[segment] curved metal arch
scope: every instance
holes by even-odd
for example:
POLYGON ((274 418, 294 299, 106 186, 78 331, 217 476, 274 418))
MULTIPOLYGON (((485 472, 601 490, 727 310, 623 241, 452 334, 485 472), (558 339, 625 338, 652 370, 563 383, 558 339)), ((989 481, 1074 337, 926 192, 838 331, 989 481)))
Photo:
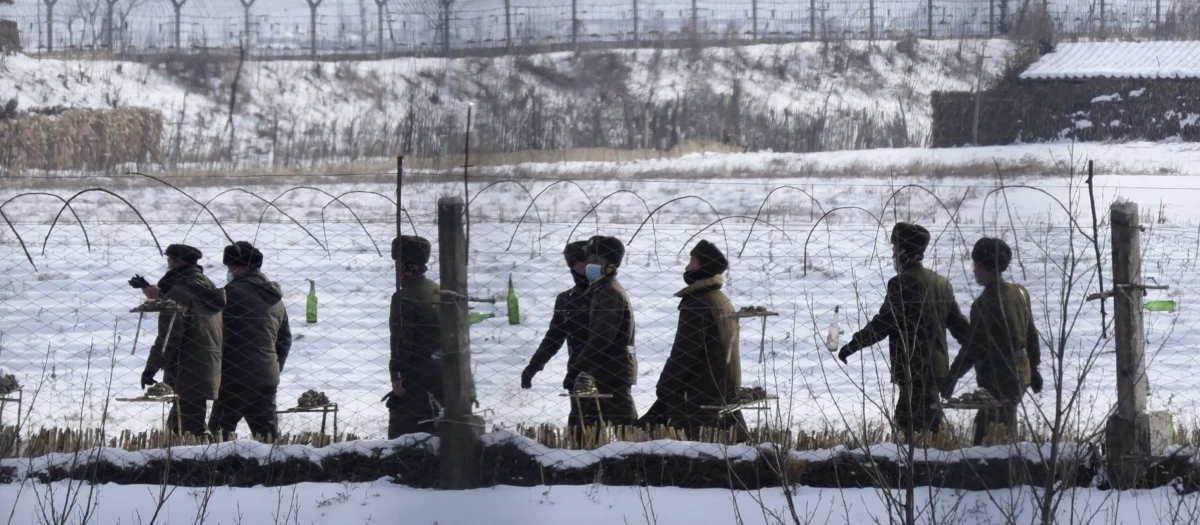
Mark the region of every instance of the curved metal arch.
MULTIPOLYGON (((324 215, 326 208, 336 202, 346 205, 339 200, 345 196, 355 194, 365 194, 378 196, 384 199, 394 206, 396 205, 396 201, 393 200, 385 194, 376 192, 361 190, 354 190, 341 193, 335 199, 328 202, 321 208, 321 218, 324 225, 324 215)), ((415 224, 408 212, 405 208, 401 207, 400 210, 410 222, 410 226, 413 230, 415 235, 416 229, 415 224)), ((377 246, 377 251, 382 257, 382 254, 377 246)))
MULTIPOLYGON (((591 199, 587 192, 576 182, 569 180, 559 180, 548 185, 544 188, 531 200, 530 204, 522 215, 513 231, 505 251, 510 250, 519 229, 530 209, 534 207, 536 200, 542 196, 550 188, 563 183, 570 184, 577 188, 594 208, 596 206, 591 199)), ((541 220, 539 212, 539 221, 541 220)), ((569 237, 567 242, 570 242, 569 237)))
POLYGON ((704 231, 713 226, 730 219, 748 219, 756 223, 760 222, 767 225, 783 234, 789 243, 792 240, 785 230, 769 222, 762 220, 757 217, 752 217, 744 215, 733 215, 720 218, 701 229, 691 236, 681 247, 676 255, 681 255, 683 251, 691 242, 694 239, 704 231))
POLYGON ((881 230, 883 225, 879 217, 863 207, 855 206, 843 206, 830 209, 821 216, 814 224, 807 236, 804 245, 803 261, 804 269, 803 276, 807 276, 808 266, 808 245, 815 230, 825 218, 835 212, 843 210, 858 210, 866 213, 874 219, 881 230))
POLYGON ((504 180, 494 181, 488 184, 479 190, 467 200, 467 207, 478 197, 483 193, 495 186, 502 184, 514 184, 521 188, 527 195, 532 202, 533 198, 533 195, 524 184, 514 179, 502 179, 504 180))
POLYGON ((102 188, 91 188, 77 192, 65 201, 64 205, 55 216, 54 220, 47 232, 45 242, 47 242, 54 228, 62 214, 70 205, 73 200, 85 194, 93 192, 100 192, 116 198, 122 202, 132 210, 141 222, 145 225, 161 255, 163 253, 162 248, 155 235, 152 228, 142 215, 139 210, 123 197, 109 190, 102 188))
MULTIPOLYGON (((320 246, 320 241, 297 220, 289 215, 280 208, 259 195, 253 192, 240 188, 233 188, 221 192, 211 198, 204 203, 205 208, 215 200, 229 193, 238 192, 244 193, 258 199, 263 202, 267 202, 269 207, 273 207, 283 215, 294 223, 316 241, 320 246)), ((197 216, 193 221, 183 238, 186 239, 198 221, 201 212, 198 212, 197 216)), ((260 224, 262 219, 260 215, 260 224)))
POLYGON ((1095 243, 1097 241, 1087 234, 1086 230, 1077 222, 1067 206, 1058 198, 1043 189, 1026 185, 1003 185, 993 189, 984 196, 981 208, 981 222, 986 215, 986 208, 987 200, 994 194, 1000 191, 1006 191, 1009 189, 1026 189, 1040 192, 1056 202, 1065 213, 1072 226, 1077 229, 1082 236, 1089 242, 1095 243))
POLYGON ((6 215, 0 209, 0 218, 2 218, 16 237, 22 249, 35 272, 38 271, 37 267, 22 238, 6 215))
MULTIPOLYGON (((270 201, 272 205, 284 196, 292 192, 302 190, 308 190, 320 193, 336 201, 345 206, 355 219, 366 234, 379 253, 381 254, 378 247, 353 208, 348 205, 337 197, 324 190, 309 186, 299 186, 285 190, 270 201)), ((256 240, 259 232, 261 228, 261 224, 267 210, 265 207, 260 215, 259 225, 256 229, 254 240, 256 240)), ((318 241, 318 244, 329 254, 329 249, 318 241)))
MULTIPOLYGON (((644 199, 635 192, 631 190, 622 189, 613 192, 605 196, 583 215, 568 235, 567 239, 572 239, 578 228, 587 217, 596 211, 597 208, 610 198, 623 193, 627 193, 632 195, 640 201, 644 206, 649 217, 650 213, 650 208, 644 199)), ((655 230, 655 250, 657 255, 657 231, 655 230)))
MULTIPOLYGON (((671 199, 651 210, 635 232, 631 237, 627 244, 632 244, 635 239, 647 222, 651 220, 656 213, 668 205, 681 200, 690 199, 697 199, 709 206, 711 211, 718 219, 723 217, 717 209, 707 200, 695 195, 687 195, 671 199)), ((730 253, 728 235, 723 223, 721 227, 726 247, 726 253, 730 253)), ((718 220, 717 223, 722 221, 718 220)))
MULTIPOLYGON (((55 198, 67 205, 68 201, 59 195, 46 192, 26 192, 12 197, 0 204, 0 209, 14 200, 25 197, 40 196, 47 196, 55 198)), ((83 232, 85 243, 89 252, 91 251, 90 239, 86 228, 77 213, 73 207, 68 206, 72 214, 83 232)), ((44 256, 49 235, 47 235, 47 241, 44 241, 41 254, 44 256)))
MULTIPOLYGON (((792 189, 801 192, 817 205, 821 212, 825 212, 824 208, 820 200, 816 198, 807 191, 801 188, 789 185, 783 185, 772 189, 764 198, 755 216, 756 219, 760 217, 762 212, 770 198, 775 192, 785 189, 792 189)), ((753 233, 755 223, 752 223, 751 227, 747 235, 747 239, 743 244, 742 249, 737 256, 740 258, 753 233)))
POLYGON ((175 186, 157 177, 135 171, 124 173, 127 175, 134 175, 148 178, 173 189, 183 195, 206 211, 214 221, 223 234, 231 244, 235 241, 232 238, 224 228, 220 221, 212 211, 207 208, 207 206, 200 202, 190 194, 175 186))

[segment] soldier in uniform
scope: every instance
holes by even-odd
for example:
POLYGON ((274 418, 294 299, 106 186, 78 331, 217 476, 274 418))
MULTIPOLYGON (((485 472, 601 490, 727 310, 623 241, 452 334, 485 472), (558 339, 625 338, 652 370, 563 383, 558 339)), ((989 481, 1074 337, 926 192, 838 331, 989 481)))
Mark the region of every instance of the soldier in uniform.
POLYGON ((607 425, 633 425, 638 418, 630 387, 637 381, 637 364, 634 350, 635 326, 632 308, 625 290, 616 278, 625 252, 623 244, 615 237, 596 236, 591 238, 586 246, 587 262, 585 273, 590 284, 585 294, 589 302, 589 318, 586 342, 577 359, 573 373, 580 374, 586 373, 594 379, 599 393, 613 396, 599 399, 599 408, 595 402, 578 402, 585 426, 598 425, 602 422, 607 425))
POLYGON ((431 252, 431 243, 424 238, 413 236, 400 236, 393 241, 392 256, 398 266, 401 290, 392 296, 389 323, 391 348, 389 366, 392 390, 385 398, 389 412, 388 439, 415 432, 434 433, 436 428, 432 420, 437 417, 431 398, 441 404, 443 396, 441 367, 434 357, 441 349, 441 336, 438 311, 440 296, 439 285, 425 277, 431 252))
POLYGON ((962 344, 969 333, 969 324, 957 305, 951 285, 945 278, 923 267, 922 260, 931 237, 927 229, 918 225, 903 222, 896 224, 892 232, 893 265, 898 274, 888 281, 884 301, 877 314, 840 349, 838 356, 842 361, 862 349, 888 338, 889 344, 891 379, 900 389, 893 420, 893 426, 911 440, 915 432, 939 433, 943 416, 938 395, 940 382, 948 373, 947 330, 962 344))
MULTIPOLYGON (((575 366, 579 354, 583 347, 588 335, 589 300, 585 294, 588 288, 586 272, 587 257, 585 251, 586 241, 577 241, 566 244, 563 255, 574 284, 572 288, 559 294, 556 299, 552 318, 544 338, 521 375, 521 388, 526 389, 532 388, 532 380, 538 372, 542 371, 548 361, 566 344, 568 348, 567 372, 562 384, 564 389, 571 390, 578 371, 575 366)), ((571 403, 568 425, 577 425, 579 421, 577 403, 571 403)))
POLYGON ((292 338, 286 310, 281 300, 283 295, 278 284, 271 281, 262 271, 263 253, 245 241, 239 241, 224 248, 223 263, 227 267, 228 279, 225 288, 227 306, 223 313, 223 357, 220 396, 214 404, 209 424, 211 430, 220 439, 235 431, 239 422, 244 418, 253 436, 270 441, 277 437, 276 394, 283 368, 292 344, 292 338))
POLYGON ((155 374, 165 369, 163 381, 179 396, 177 407, 172 408, 167 425, 172 431, 199 436, 210 435, 206 426, 207 401, 217 399, 221 380, 222 336, 222 312, 226 306, 225 292, 215 286, 204 274, 198 261, 203 255, 199 249, 187 245, 173 244, 166 249, 168 272, 153 287, 139 275, 130 280, 131 287, 140 288, 148 299, 171 300, 186 309, 176 318, 172 328, 170 313, 160 313, 157 334, 140 381, 142 388, 155 384, 155 374))
POLYGON ((970 336, 955 359, 942 386, 942 395, 950 398, 958 380, 972 368, 976 371, 977 384, 1000 402, 1001 406, 979 410, 975 418, 974 445, 981 445, 992 424, 1003 424, 1009 432, 1017 432, 1017 409, 1027 385, 1037 394, 1042 390, 1043 380, 1038 369, 1040 362, 1040 347, 1039 334, 1033 319, 1029 294, 1023 286, 1003 281, 1002 275, 1012 260, 1012 251, 1003 240, 984 237, 976 243, 972 251, 975 279, 984 289, 973 304, 970 313, 970 336))
POLYGON ((657 400, 638 423, 653 426, 663 425, 684 430, 688 439, 696 439, 702 428, 727 429, 734 426, 744 430, 745 423, 740 410, 724 416, 720 411, 702 407, 722 407, 734 400, 741 386, 738 340, 739 329, 738 320, 727 315, 734 313, 732 303, 722 291, 724 273, 728 267, 728 260, 716 246, 702 239, 690 253, 691 259, 682 276, 686 286, 674 295, 680 298, 678 324, 673 346, 657 383, 657 400))

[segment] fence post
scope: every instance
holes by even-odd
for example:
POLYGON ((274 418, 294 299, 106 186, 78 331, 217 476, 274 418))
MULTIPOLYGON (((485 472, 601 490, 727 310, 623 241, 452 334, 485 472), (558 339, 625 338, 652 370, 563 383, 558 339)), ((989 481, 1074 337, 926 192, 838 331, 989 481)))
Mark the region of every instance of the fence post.
POLYGON ((1145 341, 1143 318, 1143 297, 1145 290, 1141 282, 1140 225, 1137 203, 1119 200, 1111 205, 1112 252, 1113 265, 1112 294, 1114 301, 1115 347, 1117 371, 1117 405, 1115 413, 1108 420, 1106 426, 1106 448, 1110 478, 1115 488, 1134 488, 1150 456, 1162 454, 1169 441, 1170 415, 1163 412, 1146 413, 1148 382, 1144 363, 1145 341))
POLYGON ((754 41, 758 41, 758 0, 752 0, 752 38, 754 41))
POLYGON ((1155 30, 1156 34, 1162 34, 1161 27, 1162 22, 1161 17, 1161 0, 1155 0, 1155 30))
POLYGON ((816 0, 810 0, 810 9, 809 14, 810 24, 810 40, 816 40, 816 0))
POLYGON ((46 29, 47 36, 46 41, 46 46, 47 52, 53 52, 53 33, 54 11, 54 7, 58 0, 43 0, 47 8, 46 29))
POLYGON ((377 7, 377 59, 382 60, 384 57, 384 41, 383 37, 384 33, 384 19, 383 15, 386 4, 386 0, 375 0, 377 7))
POLYGON ((994 36, 995 32, 995 0, 989 0, 989 17, 988 22, 989 32, 989 36, 994 36))
POLYGON ((579 23, 577 15, 577 0, 571 0, 571 38, 573 44, 577 44, 578 31, 579 23))
POLYGON ((698 25, 697 10, 697 0, 691 0, 691 25, 693 33, 698 35, 699 31, 698 25))
POLYGON ((310 8, 310 51, 311 59, 315 62, 317 58, 317 48, 316 25, 317 9, 323 0, 305 0, 310 8))
POLYGON ((1106 37, 1106 0, 1099 0, 1100 8, 1100 35, 1102 39, 1106 37))
POLYGON ((635 44, 639 44, 639 4, 638 0, 632 0, 633 16, 633 40, 635 44))
POLYGON ((506 47, 507 53, 511 54, 513 50, 513 46, 511 14, 511 0, 505 0, 504 4, 505 14, 505 25, 506 47))
POLYGON ((174 11, 174 43, 176 51, 181 51, 181 9, 187 0, 171 0, 174 11))
POLYGON ((876 4, 875 0, 869 0, 868 5, 868 14, 869 18, 868 31, 868 38, 869 42, 874 41, 876 37, 876 33, 875 10, 876 4))
POLYGON ((250 50, 251 32, 251 8, 256 0, 241 0, 243 7, 243 46, 246 50, 248 54, 250 50))
POLYGON ((464 219, 465 204, 462 197, 442 197, 438 202, 438 234, 441 289, 443 293, 439 307, 439 315, 442 334, 440 360, 444 389, 443 406, 444 412, 437 425, 439 441, 440 487, 444 489, 459 490, 474 488, 480 484, 478 460, 481 449, 481 420, 470 413, 474 389, 470 363, 469 331, 467 309, 467 258, 464 219))
POLYGON ((933 11, 934 7, 933 4, 933 0, 927 0, 927 38, 933 39, 934 34, 933 31, 933 20, 934 16, 933 11))

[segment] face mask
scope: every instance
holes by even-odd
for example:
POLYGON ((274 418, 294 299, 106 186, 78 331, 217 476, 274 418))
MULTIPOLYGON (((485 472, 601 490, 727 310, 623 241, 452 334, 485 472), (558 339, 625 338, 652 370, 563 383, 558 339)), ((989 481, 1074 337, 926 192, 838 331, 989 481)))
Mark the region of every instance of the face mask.
POLYGON ((588 264, 586 267, 586 276, 590 284, 598 281, 602 278, 603 274, 603 269, 600 265, 596 264, 588 264))
POLYGON ((226 282, 228 282, 232 281, 235 277, 234 273, 230 270, 227 270, 226 277, 226 282))

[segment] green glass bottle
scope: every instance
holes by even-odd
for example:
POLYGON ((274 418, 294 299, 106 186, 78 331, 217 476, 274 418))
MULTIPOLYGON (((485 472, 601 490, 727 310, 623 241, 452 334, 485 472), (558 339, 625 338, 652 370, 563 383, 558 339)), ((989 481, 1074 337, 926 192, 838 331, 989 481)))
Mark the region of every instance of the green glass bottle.
POLYGON ((469 324, 476 324, 488 319, 492 318, 496 315, 493 313, 469 312, 469 324))
POLYGON ((306 309, 306 322, 311 324, 317 322, 317 315, 318 301, 315 290, 315 280, 309 280, 310 286, 307 298, 306 309))
POLYGON ((520 320, 519 305, 517 296, 513 285, 511 273, 508 282, 507 309, 508 321, 510 325, 520 325, 520 320))
POLYGON ((1144 304, 1144 308, 1149 311, 1158 312, 1175 312, 1175 302, 1170 300, 1160 300, 1158 301, 1149 301, 1144 304))

